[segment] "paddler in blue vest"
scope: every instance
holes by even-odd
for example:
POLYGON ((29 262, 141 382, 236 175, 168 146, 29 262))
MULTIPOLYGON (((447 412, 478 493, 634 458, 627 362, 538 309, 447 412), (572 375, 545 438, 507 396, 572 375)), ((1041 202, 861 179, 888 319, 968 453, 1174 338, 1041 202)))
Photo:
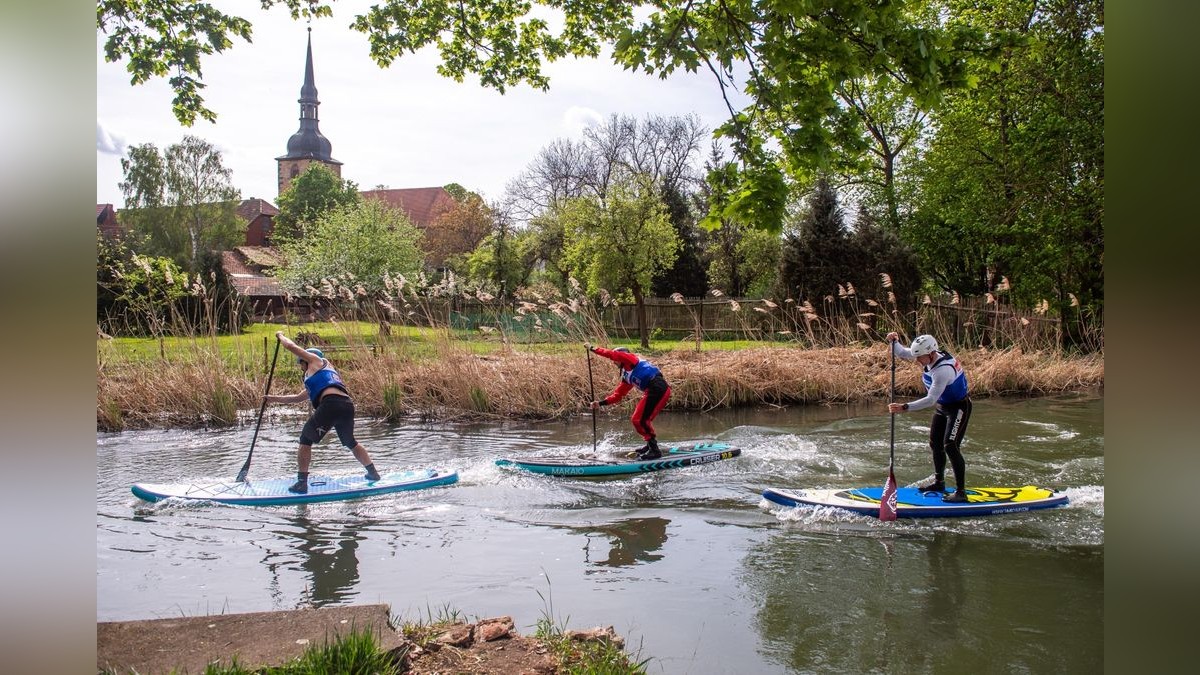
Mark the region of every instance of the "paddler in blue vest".
POLYGON ((354 404, 346 387, 340 376, 324 357, 323 351, 316 348, 304 349, 284 335, 282 331, 277 331, 276 336, 282 346, 295 355, 303 374, 304 390, 294 395, 265 395, 264 400, 268 403, 298 403, 308 399, 315 410, 304 425, 299 440, 297 481, 287 489, 290 493, 307 494, 312 445, 320 441, 331 428, 336 430, 339 439, 344 446, 351 449, 356 459, 366 468, 366 480, 375 481, 381 479, 366 449, 354 438, 354 404))
POLYGON ((927 390, 925 397, 905 403, 889 402, 889 413, 896 413, 919 410, 936 406, 930 428, 930 442, 935 474, 917 485, 921 492, 946 492, 944 479, 946 460, 948 455, 955 479, 956 487, 954 493, 942 495, 945 502, 967 502, 968 498, 965 489, 965 461, 961 452, 961 444, 965 435, 972 408, 965 372, 957 359, 947 352, 939 349, 937 342, 931 335, 918 335, 908 348, 899 343, 896 331, 886 335, 895 356, 910 361, 914 360, 923 367, 922 381, 927 390))
POLYGON ((614 391, 603 400, 590 402, 592 409, 596 411, 599 407, 615 404, 622 400, 635 385, 644 394, 636 406, 631 419, 634 429, 646 440, 646 445, 636 451, 638 460, 655 459, 663 456, 657 444, 655 431, 651 423, 665 405, 671 395, 671 390, 657 367, 621 346, 612 350, 588 345, 589 351, 618 363, 621 380, 614 391))

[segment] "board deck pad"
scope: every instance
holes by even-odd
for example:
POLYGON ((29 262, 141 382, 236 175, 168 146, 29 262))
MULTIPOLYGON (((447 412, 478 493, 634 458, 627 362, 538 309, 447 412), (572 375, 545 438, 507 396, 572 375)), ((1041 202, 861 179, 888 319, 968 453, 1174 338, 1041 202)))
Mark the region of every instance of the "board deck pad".
MULTIPOLYGON (((1065 505, 1069 502, 1067 496, 1052 489, 1026 485, 1019 487, 970 487, 966 489, 968 501, 964 503, 950 503, 941 501, 944 493, 936 492, 923 493, 913 486, 897 489, 897 516, 910 518, 923 517, 955 517, 993 515, 1029 511, 1065 505)), ((821 489, 788 491, 769 488, 763 492, 763 497, 774 504, 791 507, 831 507, 853 511, 860 514, 878 517, 883 487, 879 486, 847 489, 821 489)))
POLYGON ((525 459, 498 459, 495 464, 506 467, 514 467, 541 474, 583 477, 625 475, 700 465, 736 457, 741 454, 741 449, 722 443, 698 443, 668 447, 660 444, 661 458, 646 460, 639 460, 629 456, 629 450, 606 456, 588 453, 572 456, 544 456, 525 459))
POLYGON ((140 483, 132 486, 132 493, 140 499, 153 502, 171 498, 207 501, 229 504, 274 505, 294 504, 353 499, 402 491, 452 484, 458 480, 457 471, 442 469, 419 469, 385 473, 376 481, 370 481, 360 474, 345 476, 310 476, 307 494, 293 494, 286 489, 296 481, 295 477, 285 478, 251 479, 244 482, 215 482, 200 484, 160 484, 140 483))

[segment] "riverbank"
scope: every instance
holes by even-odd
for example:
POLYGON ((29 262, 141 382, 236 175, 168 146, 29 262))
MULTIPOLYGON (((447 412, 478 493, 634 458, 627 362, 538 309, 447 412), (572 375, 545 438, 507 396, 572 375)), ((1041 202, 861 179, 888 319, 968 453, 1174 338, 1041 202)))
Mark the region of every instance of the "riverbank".
MULTIPOLYGON (((354 394, 359 415, 395 420, 410 417, 433 419, 555 419, 578 413, 593 395, 603 397, 615 386, 618 377, 611 363, 598 357, 570 356, 507 349, 485 354, 449 346, 433 357, 414 358, 402 352, 350 351, 329 355, 354 394)), ((887 397, 890 383, 890 358, 884 345, 814 349, 785 346, 752 347, 734 351, 696 351, 684 348, 647 354, 663 371, 674 392, 667 410, 696 410, 759 405, 776 406, 841 403, 887 397)), ((223 426, 237 424, 247 410, 257 411, 270 369, 200 351, 175 359, 169 353, 158 360, 100 360, 97 369, 97 429, 102 431, 162 427, 223 426)), ((1104 354, 1073 355, 1045 352, 977 349, 955 353, 966 369, 973 398, 1004 395, 1041 395, 1103 387, 1104 354)), ((270 380, 273 393, 293 393, 302 387, 293 359, 281 357, 270 380)), ((923 393, 917 365, 899 361, 896 374, 896 397, 916 397, 923 393)))
MULTIPOLYGON (((320 650, 354 642, 354 636, 369 638, 343 651, 356 652, 352 658, 416 675, 451 672, 469 675, 492 673, 559 673, 575 659, 599 656, 620 661, 619 667, 604 672, 643 672, 622 652, 624 642, 611 628, 561 632, 549 636, 525 637, 515 631, 512 617, 499 617, 470 623, 461 621, 396 626, 387 604, 97 623, 97 671, 102 673, 151 675, 161 673, 254 672, 264 668, 278 668, 280 672, 307 656, 321 664, 320 650)), ((355 665, 338 660, 338 668, 355 665)))

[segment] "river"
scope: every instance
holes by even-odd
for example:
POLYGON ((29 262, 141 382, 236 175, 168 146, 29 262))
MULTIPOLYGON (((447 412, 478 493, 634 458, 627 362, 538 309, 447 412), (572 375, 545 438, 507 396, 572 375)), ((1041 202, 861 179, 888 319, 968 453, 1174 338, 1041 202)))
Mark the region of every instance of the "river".
MULTIPOLYGON (((568 629, 612 624, 652 673, 951 672, 1099 672, 1103 669, 1104 465, 1103 398, 1096 393, 1035 398, 977 400, 964 447, 970 485, 1039 485, 1064 490, 1072 502, 1065 508, 980 518, 879 521, 853 514, 777 508, 761 499, 762 489, 882 485, 890 446, 883 404, 662 414, 655 423, 663 441, 718 440, 743 448, 743 456, 714 464, 617 479, 590 480, 534 475, 495 466, 494 459, 592 449, 591 418, 541 423, 395 424, 360 419, 356 433, 382 470, 433 466, 457 468, 461 478, 456 485, 345 502, 269 507, 140 502, 129 491, 134 482, 189 482, 232 477, 245 460, 255 424, 224 430, 156 430, 97 435, 97 621, 114 621, 383 602, 403 621, 426 620, 458 612, 470 619, 509 614, 526 635, 543 616, 568 629)), ((250 477, 291 476, 301 416, 264 421, 255 448, 250 477)), ((926 442, 927 412, 897 416, 896 474, 902 485, 922 479, 932 471, 926 442)), ((313 472, 351 473, 359 466, 332 434, 314 449, 313 472)), ((636 444, 626 414, 618 411, 598 419, 600 450, 636 444)))

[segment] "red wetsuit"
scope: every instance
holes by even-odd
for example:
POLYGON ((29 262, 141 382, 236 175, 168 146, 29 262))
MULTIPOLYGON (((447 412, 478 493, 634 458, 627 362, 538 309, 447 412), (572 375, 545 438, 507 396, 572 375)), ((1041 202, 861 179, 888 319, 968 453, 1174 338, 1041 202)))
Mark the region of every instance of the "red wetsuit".
POLYGON ((621 368, 621 381, 613 392, 600 402, 600 405, 611 405, 619 402, 636 386, 644 393, 634 409, 631 421, 636 431, 648 442, 656 436, 652 422, 671 396, 671 390, 658 368, 630 352, 617 351, 596 347, 592 350, 598 355, 616 362, 621 368))

